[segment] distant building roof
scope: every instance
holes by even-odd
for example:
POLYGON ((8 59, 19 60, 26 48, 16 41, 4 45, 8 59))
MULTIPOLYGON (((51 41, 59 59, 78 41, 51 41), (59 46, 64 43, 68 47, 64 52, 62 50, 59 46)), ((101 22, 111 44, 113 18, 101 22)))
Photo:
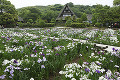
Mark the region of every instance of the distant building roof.
POLYGON ((62 21, 63 19, 64 21, 66 16, 71 16, 71 18, 74 14, 75 16, 76 18, 76 16, 72 10, 70 8, 68 4, 66 4, 62 10, 61 12, 56 19, 56 20, 60 20, 62 17, 62 21))
POLYGON ((23 21, 23 17, 22 19, 19 15, 18 17, 18 21, 23 21))

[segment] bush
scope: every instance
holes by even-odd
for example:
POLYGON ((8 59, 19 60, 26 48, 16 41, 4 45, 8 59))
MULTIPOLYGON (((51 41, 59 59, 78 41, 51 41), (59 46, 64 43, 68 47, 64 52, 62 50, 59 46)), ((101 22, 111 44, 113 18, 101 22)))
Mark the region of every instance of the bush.
POLYGON ((67 20, 71 20, 73 19, 69 16, 66 16, 65 18, 66 22, 67 20))
POLYGON ((24 27, 25 25, 25 23, 19 22, 18 23, 19 28, 20 27, 24 27))
POLYGON ((55 25, 55 23, 46 23, 43 21, 39 22, 41 23, 31 23, 29 22, 25 23, 19 22, 18 25, 20 27, 54 27, 55 25))
POLYGON ((54 27, 55 25, 55 23, 45 23, 45 27, 54 27))
POLYGON ((90 23, 86 22, 84 23, 86 27, 90 27, 90 23))
POLYGON ((77 18, 77 23, 82 23, 82 19, 81 18, 77 18))
POLYGON ((71 20, 67 20, 65 24, 65 26, 70 27, 73 21, 71 20))
POLYGON ((56 21, 53 17, 51 20, 51 23, 55 23, 56 21))
POLYGON ((80 28, 84 28, 85 26, 85 24, 83 23, 72 23, 70 27, 80 28))
POLYGON ((94 24, 98 27, 101 27, 101 23, 98 22, 94 24))
POLYGON ((6 28, 12 28, 16 26, 16 24, 14 23, 10 23, 12 24, 8 24, 7 23, 6 28))

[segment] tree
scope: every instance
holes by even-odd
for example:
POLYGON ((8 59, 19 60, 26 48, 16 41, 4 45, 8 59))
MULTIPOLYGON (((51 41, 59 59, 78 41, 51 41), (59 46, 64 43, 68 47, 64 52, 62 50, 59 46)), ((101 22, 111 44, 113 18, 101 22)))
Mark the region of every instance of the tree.
POLYGON ((36 24, 40 27, 44 27, 45 25, 45 21, 40 18, 39 17, 36 21, 36 24))
POLYGON ((3 24, 5 28, 7 25, 7 27, 11 25, 13 27, 16 25, 18 18, 17 12, 14 6, 15 5, 12 5, 10 1, 5 0, 1 0, 0 3, 0 11, 1 9, 0 14, 0 23, 2 26, 3 24))
POLYGON ((93 26, 95 23, 99 23, 103 25, 104 26, 106 26, 106 23, 110 22, 109 21, 109 17, 107 17, 111 14, 107 14, 107 12, 110 8, 110 7, 106 5, 107 6, 99 5, 100 4, 96 5, 95 9, 92 10, 92 15, 93 13, 92 20, 93 26))
POLYGON ((73 22, 76 22, 76 16, 74 14, 72 17, 73 22))
POLYGON ((55 18, 59 15, 55 14, 57 13, 51 10, 47 11, 46 13, 42 14, 42 19, 44 20, 48 20, 46 21, 50 22, 52 18, 55 18))
POLYGON ((113 3, 113 5, 117 6, 116 5, 120 6, 120 0, 114 0, 113 3))
POLYGON ((81 16, 82 21, 86 21, 87 19, 86 13, 82 13, 84 14, 81 16))
POLYGON ((57 4, 49 6, 51 10, 58 11, 59 11, 64 7, 60 4, 57 4))
POLYGON ((25 21, 26 22, 28 22, 29 19, 32 19, 33 21, 33 22, 37 20, 37 18, 41 16, 41 14, 40 10, 34 7, 29 7, 25 8, 22 8, 19 12, 19 16, 23 18, 25 21))
POLYGON ((120 7, 114 7, 110 8, 107 12, 107 18, 110 24, 112 22, 116 22, 120 21, 120 7))
POLYGON ((68 2, 70 3, 66 3, 71 7, 74 7, 74 4, 72 2, 68 2))
POLYGON ((31 19, 29 19, 28 22, 33 23, 33 20, 31 19))

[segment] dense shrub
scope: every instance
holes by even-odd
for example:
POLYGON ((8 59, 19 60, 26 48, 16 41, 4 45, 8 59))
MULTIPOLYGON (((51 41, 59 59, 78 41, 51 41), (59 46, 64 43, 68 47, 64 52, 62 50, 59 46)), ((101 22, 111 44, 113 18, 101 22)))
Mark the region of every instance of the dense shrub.
POLYGON ((16 26, 16 24, 14 23, 10 23, 12 24, 8 24, 5 26, 4 27, 8 28, 12 28, 16 26))
POLYGON ((25 27, 26 25, 26 23, 18 22, 18 26, 21 27, 25 27))
POLYGON ((98 22, 94 24, 96 25, 94 26, 101 27, 101 23, 98 22))
POLYGON ((86 27, 90 27, 90 23, 86 22, 84 23, 86 27))
POLYGON ((67 20, 65 24, 65 26, 70 27, 73 21, 71 20, 67 20))
POLYGON ((77 23, 82 23, 82 19, 81 18, 77 18, 77 23))
POLYGON ((20 23, 22 22, 18 23, 18 26, 21 27, 54 27, 55 25, 55 23, 46 23, 42 22, 38 24, 39 23, 32 23, 26 22, 28 23, 20 23))
POLYGON ((66 22, 67 20, 71 20, 73 19, 69 16, 66 16, 65 18, 66 22))
POLYGON ((53 17, 51 20, 51 23, 55 23, 56 21, 53 17))
POLYGON ((85 24, 83 23, 73 23, 69 26, 71 27, 80 28, 84 28, 85 26, 85 24))
POLYGON ((45 27, 54 27, 55 25, 55 23, 45 23, 45 27))

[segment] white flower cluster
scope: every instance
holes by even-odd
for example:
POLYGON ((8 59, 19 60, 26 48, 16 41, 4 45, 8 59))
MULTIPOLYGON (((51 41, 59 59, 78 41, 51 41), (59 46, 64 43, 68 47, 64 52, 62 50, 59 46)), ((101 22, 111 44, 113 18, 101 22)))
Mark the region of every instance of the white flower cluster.
MULTIPOLYGON (((78 69, 82 68, 79 64, 75 63, 70 63, 72 64, 66 64, 64 67, 66 71, 62 71, 58 72, 61 74, 65 74, 65 77, 68 78, 74 78, 73 75, 77 70, 79 73, 80 70, 78 69)), ((78 73, 75 74, 78 76, 78 73)))
POLYGON ((67 46, 68 50, 69 49, 73 48, 76 44, 73 42, 74 43, 69 43, 67 46))
POLYGON ((21 46, 17 47, 13 47, 13 45, 11 49, 9 46, 5 46, 5 51, 7 51, 9 53, 13 51, 19 51, 19 52, 23 50, 23 47, 21 46))
POLYGON ((88 62, 83 62, 82 66, 78 65, 80 64, 74 63, 66 64, 64 67, 65 71, 61 71, 58 73, 63 74, 64 74, 66 78, 71 78, 69 79, 77 80, 73 78, 77 77, 81 80, 90 80, 92 79, 88 79, 89 75, 93 75, 93 73, 102 73, 106 71, 102 68, 101 67, 100 65, 98 66, 97 64, 102 64, 98 61, 95 62, 87 63, 88 62))
POLYGON ((17 66, 21 65, 21 64, 23 60, 18 60, 12 59, 9 61, 10 60, 5 60, 1 63, 4 63, 1 65, 5 65, 9 63, 13 65, 17 65, 17 66), (16 64, 15 62, 16 60, 16 64))

